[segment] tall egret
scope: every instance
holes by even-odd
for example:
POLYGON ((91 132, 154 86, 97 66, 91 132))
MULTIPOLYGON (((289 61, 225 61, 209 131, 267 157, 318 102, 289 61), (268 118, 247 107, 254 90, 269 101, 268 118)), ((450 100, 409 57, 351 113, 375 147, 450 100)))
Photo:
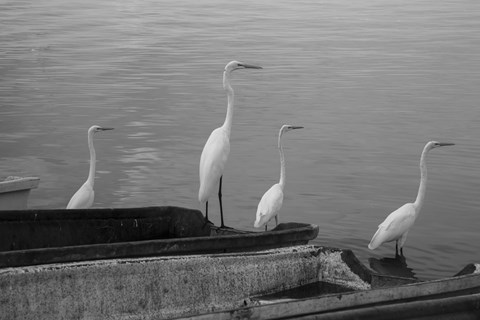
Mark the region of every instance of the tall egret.
POLYGON ((381 223, 368 246, 369 249, 374 250, 384 243, 396 240, 396 255, 398 255, 398 248, 400 247, 401 256, 403 253, 403 246, 406 240, 409 231, 419 214, 423 204, 425 196, 427 183, 427 178, 426 155, 432 149, 443 146, 455 145, 452 143, 443 143, 435 141, 430 141, 425 146, 421 155, 420 164, 421 178, 417 196, 415 202, 404 204, 403 206, 389 214, 385 220, 381 223))
POLYGON ((265 225, 265 230, 267 230, 267 224, 274 216, 277 226, 278 224, 278 214, 283 202, 283 192, 285 185, 285 161, 282 140, 281 140, 284 133, 295 129, 301 129, 301 126, 283 125, 279 131, 278 140, 278 146, 280 157, 280 163, 281 167, 279 183, 273 185, 262 197, 257 207, 256 220, 254 223, 254 228, 259 228, 265 225))
POLYGON ((94 198, 94 183, 95 175, 96 159, 96 155, 95 150, 93 144, 93 135, 97 132, 109 130, 113 130, 113 128, 106 128, 95 125, 90 127, 88 131, 88 145, 90 153, 90 164, 89 173, 88 177, 86 181, 72 197, 67 205, 67 209, 80 209, 89 208, 93 204, 94 198))
POLYGON ((199 176, 200 184, 198 198, 201 203, 206 203, 206 219, 208 222, 208 201, 218 183, 218 195, 220 207, 221 219, 221 227, 224 227, 222 200, 222 192, 221 194, 223 170, 229 156, 230 148, 230 136, 232 124, 234 101, 234 92, 230 84, 230 79, 232 71, 240 69, 262 69, 261 67, 247 64, 236 61, 231 61, 226 66, 223 75, 223 86, 227 93, 228 97, 228 103, 226 117, 223 125, 212 131, 205 145, 201 155, 199 167, 199 176))

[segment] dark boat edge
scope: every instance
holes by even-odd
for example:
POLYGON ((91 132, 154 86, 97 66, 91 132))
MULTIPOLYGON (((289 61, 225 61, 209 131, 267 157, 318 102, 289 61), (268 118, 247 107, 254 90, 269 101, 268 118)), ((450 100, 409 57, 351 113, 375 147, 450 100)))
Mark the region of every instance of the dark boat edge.
MULTIPOLYGON (((205 222, 202 213, 196 210, 179 207, 168 206, 161 207, 122 208, 118 209, 107 208, 80 210, 17 210, 0 212, 0 221, 15 222, 21 221, 36 222, 51 224, 63 220, 77 223, 83 219, 95 219, 116 220, 127 219, 138 226, 141 218, 155 218, 155 212, 173 212, 173 214, 184 211, 188 213, 185 217, 168 217, 169 226, 167 231, 171 233, 177 233, 179 237, 167 239, 154 239, 60 246, 4 251, 0 251, 0 268, 56 263, 77 262, 91 260, 178 255, 219 253, 250 251, 306 244, 318 235, 319 227, 315 225, 302 223, 282 223, 270 231, 262 232, 249 231, 227 228, 221 228, 205 222), (186 236, 189 222, 196 228, 202 228, 201 236, 186 236)), ((117 220, 116 224, 127 224, 117 220)))

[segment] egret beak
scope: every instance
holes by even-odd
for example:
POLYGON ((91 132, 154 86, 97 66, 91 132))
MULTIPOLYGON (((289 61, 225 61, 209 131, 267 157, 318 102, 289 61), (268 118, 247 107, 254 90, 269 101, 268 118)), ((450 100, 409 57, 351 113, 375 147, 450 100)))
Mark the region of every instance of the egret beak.
POLYGON ((108 130, 112 130, 115 128, 106 127, 102 127, 98 129, 104 131, 108 130))
POLYGON ((449 143, 445 142, 445 143, 440 142, 439 144, 438 142, 438 146, 448 146, 455 145, 455 143, 449 143))
POLYGON ((290 128, 295 129, 301 129, 305 127, 301 126, 293 126, 290 128))
POLYGON ((243 64, 239 64, 245 68, 259 69, 263 69, 262 67, 254 65, 242 63, 243 64))

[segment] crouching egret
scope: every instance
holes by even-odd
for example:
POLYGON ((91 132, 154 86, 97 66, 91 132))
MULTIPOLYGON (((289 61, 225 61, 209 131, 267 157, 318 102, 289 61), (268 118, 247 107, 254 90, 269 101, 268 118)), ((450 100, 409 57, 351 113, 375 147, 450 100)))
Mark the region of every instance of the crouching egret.
POLYGON ((224 223, 222 201, 222 179, 225 165, 229 156, 230 148, 230 136, 232 124, 234 101, 234 92, 230 84, 230 79, 232 71, 240 69, 262 69, 261 67, 247 64, 236 61, 231 61, 226 66, 223 75, 223 86, 227 93, 228 99, 227 113, 224 123, 221 127, 215 129, 210 135, 203 149, 200 160, 199 169, 199 176, 200 184, 198 196, 199 202, 206 203, 205 215, 208 222, 208 201, 218 183, 218 195, 220 207, 221 219, 221 227, 225 227, 224 223))
POLYGON ((301 126, 283 125, 279 131, 278 138, 278 146, 280 157, 280 164, 281 166, 279 183, 273 185, 262 197, 258 205, 256 215, 256 220, 254 223, 254 228, 259 228, 265 225, 265 230, 267 230, 267 223, 274 217, 277 226, 278 224, 278 212, 282 205, 284 196, 283 192, 285 185, 285 161, 282 140, 283 133, 296 129, 301 129, 301 126))
POLYGON ((94 198, 94 183, 95 175, 96 159, 96 155, 95 150, 93 144, 93 135, 97 132, 109 130, 113 130, 113 128, 106 128, 95 125, 90 127, 88 131, 88 145, 90 153, 90 164, 89 173, 88 177, 86 181, 72 197, 67 205, 67 209, 80 209, 89 208, 93 204, 94 198))
POLYGON ((403 206, 389 214, 385 220, 381 223, 368 246, 369 249, 374 250, 384 243, 396 240, 396 255, 398 255, 398 248, 403 256, 403 246, 407 238, 408 232, 413 225, 421 210, 425 197, 427 182, 427 176, 426 155, 430 150, 438 147, 454 145, 454 143, 443 143, 435 141, 430 141, 425 146, 421 155, 420 164, 421 178, 417 196, 415 202, 404 204, 403 206))

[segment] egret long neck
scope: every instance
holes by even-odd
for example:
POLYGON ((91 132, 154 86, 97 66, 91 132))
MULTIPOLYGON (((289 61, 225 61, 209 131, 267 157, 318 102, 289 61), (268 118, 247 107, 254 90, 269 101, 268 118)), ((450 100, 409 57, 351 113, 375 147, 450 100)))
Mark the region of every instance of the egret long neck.
POLYGON ((281 137, 282 139, 282 131, 279 135, 278 140, 278 146, 280 157, 280 163, 281 167, 279 184, 282 189, 283 190, 285 186, 285 160, 282 142, 281 137))
POLYGON ((96 162, 96 155, 95 150, 93 144, 93 132, 89 132, 88 137, 88 145, 90 153, 90 165, 89 174, 87 179, 87 183, 89 183, 93 188, 95 176, 96 162))
POLYGON ((425 148, 422 153, 420 161, 420 168, 421 178, 417 196, 414 204, 418 212, 421 208, 423 204, 426 192, 427 180, 427 175, 426 156, 428 151, 429 150, 425 148))
POLYGON ((224 88, 227 92, 228 100, 227 112, 224 124, 223 123, 223 127, 226 131, 229 138, 230 136, 231 129, 232 125, 233 115, 234 109, 233 111, 234 101, 234 93, 233 89, 230 84, 230 77, 231 73, 229 71, 225 71, 223 75, 223 84, 224 88))

